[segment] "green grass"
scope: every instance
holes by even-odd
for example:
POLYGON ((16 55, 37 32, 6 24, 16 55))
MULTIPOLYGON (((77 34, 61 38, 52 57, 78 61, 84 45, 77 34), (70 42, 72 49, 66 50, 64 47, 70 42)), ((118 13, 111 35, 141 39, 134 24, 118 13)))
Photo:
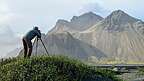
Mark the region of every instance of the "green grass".
POLYGON ((144 68, 138 68, 137 76, 138 75, 143 75, 144 77, 144 68))
POLYGON ((61 56, 43 56, 39 57, 33 57, 29 59, 19 58, 12 58, 6 59, 0 62, 0 81, 122 81, 115 77, 115 72, 105 69, 98 69, 88 66, 85 64, 77 60, 71 59, 67 57, 61 56))

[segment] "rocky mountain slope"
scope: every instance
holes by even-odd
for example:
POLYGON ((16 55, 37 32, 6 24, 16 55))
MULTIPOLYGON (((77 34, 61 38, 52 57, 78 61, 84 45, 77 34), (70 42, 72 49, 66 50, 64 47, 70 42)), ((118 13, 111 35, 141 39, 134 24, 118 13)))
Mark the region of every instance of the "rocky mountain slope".
MULTIPOLYGON (((74 38, 69 32, 65 32, 61 33, 58 33, 47 35, 41 39, 45 40, 43 41, 46 46, 46 47, 48 50, 49 54, 53 54, 58 55, 62 54, 68 56, 70 56, 76 58, 82 59, 86 59, 91 56, 96 56, 99 60, 101 57, 105 57, 105 53, 104 55, 99 49, 97 49, 91 45, 88 44, 84 42, 79 40, 79 39, 74 38)), ((46 52, 40 40, 38 43, 39 44, 37 50, 37 54, 42 54, 46 54, 46 52)), ((34 46, 33 55, 35 55, 36 53, 36 43, 34 46)))
POLYGON ((144 25, 142 21, 138 19, 134 18, 130 16, 124 12, 120 10, 117 10, 112 13, 107 17, 99 23, 95 25, 89 29, 85 31, 79 33, 76 37, 81 40, 86 42, 95 47, 101 50, 107 57, 108 55, 108 59, 115 61, 132 62, 140 62, 138 61, 144 62, 144 56, 143 58, 144 50, 144 38, 143 33, 144 25))

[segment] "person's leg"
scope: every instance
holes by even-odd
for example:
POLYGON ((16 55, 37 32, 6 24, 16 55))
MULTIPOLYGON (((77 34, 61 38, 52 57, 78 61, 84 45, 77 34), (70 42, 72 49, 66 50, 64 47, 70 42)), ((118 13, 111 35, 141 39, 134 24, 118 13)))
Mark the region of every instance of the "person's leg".
POLYGON ((28 53, 28 58, 30 58, 32 52, 32 48, 29 48, 28 53))
POLYGON ((28 48, 29 46, 28 53, 28 58, 30 58, 32 51, 32 42, 30 41, 28 41, 28 48))
POLYGON ((27 49, 27 44, 24 38, 23 40, 22 38, 24 50, 24 57, 25 59, 27 55, 27 51, 28 47, 27 49))

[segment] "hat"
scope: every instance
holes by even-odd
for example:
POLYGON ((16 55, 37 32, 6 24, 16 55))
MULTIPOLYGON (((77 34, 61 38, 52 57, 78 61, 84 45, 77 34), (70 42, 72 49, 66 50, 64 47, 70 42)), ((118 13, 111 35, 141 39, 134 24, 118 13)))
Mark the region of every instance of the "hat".
POLYGON ((38 27, 36 26, 32 29, 37 30, 38 30, 38 27))

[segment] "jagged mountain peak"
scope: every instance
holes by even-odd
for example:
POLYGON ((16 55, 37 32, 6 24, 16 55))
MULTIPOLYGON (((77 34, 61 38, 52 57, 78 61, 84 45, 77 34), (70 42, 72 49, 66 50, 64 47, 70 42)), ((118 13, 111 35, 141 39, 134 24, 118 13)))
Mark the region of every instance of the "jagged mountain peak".
POLYGON ((48 34, 55 33, 57 33, 69 30, 68 25, 69 27, 69 22, 68 21, 63 19, 58 19, 60 20, 57 20, 55 27, 48 32, 48 34))
POLYGON ((116 10, 111 13, 113 15, 128 15, 128 14, 121 10, 116 10))
POLYGON ((129 15, 123 11, 121 10, 115 10, 117 11, 113 11, 110 15, 105 18, 105 22, 103 23, 109 23, 118 25, 122 24, 133 23, 139 20, 129 15))
POLYGON ((88 13, 85 13, 79 16, 73 16, 70 22, 66 20, 62 19, 58 19, 56 23, 59 24, 65 24, 77 21, 78 20, 87 19, 87 20, 91 18, 99 20, 102 20, 104 18, 100 16, 95 14, 96 13, 90 12, 86 12, 88 13))
POLYGON ((104 18, 100 16, 95 14, 96 13, 90 12, 86 12, 88 13, 85 13, 79 16, 73 16, 72 20, 71 18, 71 22, 72 22, 83 19, 87 19, 94 18, 98 20, 102 20, 104 18))
MULTIPOLYGON (((127 26, 131 25, 137 22, 137 21, 141 21, 140 20, 129 15, 123 11, 121 10, 117 10, 115 11, 114 11, 99 23, 99 24, 97 25, 101 27, 102 25, 102 29, 107 30, 111 32, 112 31, 122 31, 127 30, 128 27, 127 26)), ((96 27, 93 27, 89 30, 94 30, 92 29, 96 27)))
POLYGON ((96 13, 90 12, 88 12, 83 14, 79 17, 86 16, 97 16, 103 18, 101 16, 94 14, 96 13))
POLYGON ((92 12, 88 12, 86 13, 85 13, 79 16, 73 16, 71 20, 69 21, 61 19, 59 19, 56 23, 55 27, 51 30, 50 29, 49 33, 55 33, 60 32, 67 31, 71 33, 81 31, 83 31, 89 28, 97 23, 102 20, 104 19, 100 16, 98 15, 97 15, 92 12))
POLYGON ((90 12, 85 13, 82 15, 96 15, 96 14, 90 11, 90 12))
POLYGON ((85 13, 79 16, 73 16, 73 17, 70 22, 71 28, 75 30, 82 31, 83 31, 89 28, 97 23, 102 20, 104 19, 100 16, 95 14, 96 13, 90 12, 86 12, 88 13, 85 13))
POLYGON ((60 20, 57 20, 56 24, 65 24, 70 23, 68 21, 63 19, 58 19, 60 20))

